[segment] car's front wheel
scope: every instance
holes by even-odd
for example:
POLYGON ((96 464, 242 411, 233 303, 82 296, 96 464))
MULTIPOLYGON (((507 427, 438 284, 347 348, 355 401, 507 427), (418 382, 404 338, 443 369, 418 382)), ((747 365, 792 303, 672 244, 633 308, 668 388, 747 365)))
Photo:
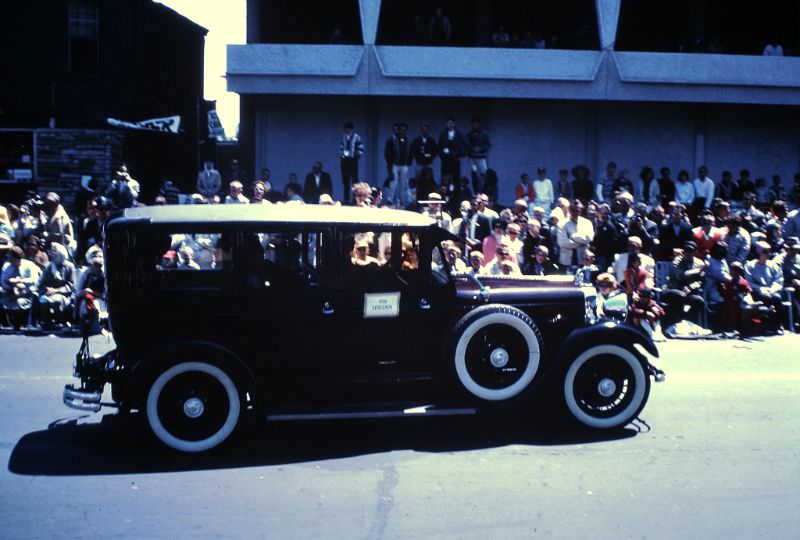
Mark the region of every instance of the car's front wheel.
POLYGON ((185 452, 200 452, 209 450, 221 444, 230 437, 239 423, 241 412, 240 392, 233 380, 222 368, 206 362, 195 361, 179 363, 170 367, 158 375, 148 390, 146 404, 146 416, 153 434, 164 444, 174 449, 185 452))
POLYGON ((623 347, 615 345, 598 345, 585 350, 573 360, 566 373, 563 388, 566 407, 573 417, 584 425, 594 428, 609 429, 626 425, 638 415, 646 404, 650 389, 650 382, 644 367, 633 352, 623 347))

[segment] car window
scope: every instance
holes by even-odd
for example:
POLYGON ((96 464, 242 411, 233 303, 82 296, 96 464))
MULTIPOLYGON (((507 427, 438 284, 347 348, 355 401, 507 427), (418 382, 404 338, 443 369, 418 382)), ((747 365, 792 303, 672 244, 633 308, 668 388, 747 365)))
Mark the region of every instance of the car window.
POLYGON ((319 284, 319 271, 322 265, 323 243, 324 234, 314 231, 284 230, 265 229, 261 231, 245 233, 243 247, 246 272, 246 284, 248 288, 257 289, 270 288, 278 290, 288 290, 304 286, 319 284))
POLYGON ((206 230, 201 232, 157 233, 151 251, 151 256, 162 290, 211 290, 220 289, 228 284, 233 252, 232 234, 206 230))

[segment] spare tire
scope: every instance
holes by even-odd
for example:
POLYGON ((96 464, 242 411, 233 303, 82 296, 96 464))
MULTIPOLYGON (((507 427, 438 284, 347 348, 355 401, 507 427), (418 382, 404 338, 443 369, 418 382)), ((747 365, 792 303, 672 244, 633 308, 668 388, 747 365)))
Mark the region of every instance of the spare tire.
POLYGON ((454 327, 454 368, 459 381, 465 390, 474 396, 487 401, 503 401, 516 397, 528 388, 538 372, 542 345, 541 334, 532 319, 519 309, 507 305, 491 304, 476 308, 465 315, 454 327))

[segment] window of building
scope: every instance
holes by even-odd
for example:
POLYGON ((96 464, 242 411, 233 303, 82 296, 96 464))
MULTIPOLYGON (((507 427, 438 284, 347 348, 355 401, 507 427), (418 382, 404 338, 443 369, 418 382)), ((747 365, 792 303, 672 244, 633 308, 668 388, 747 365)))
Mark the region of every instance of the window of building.
POLYGON ((316 0, 262 0, 260 7, 260 42, 265 43, 310 44, 363 44, 361 21, 358 0, 339 0, 335 2, 316 0))
POLYGON ((569 2, 554 0, 540 0, 536 2, 521 2, 505 0, 468 2, 448 0, 432 3, 419 0, 383 0, 377 38, 378 44, 393 45, 463 46, 517 48, 535 49, 539 48, 593 50, 600 49, 595 5, 592 0, 576 0, 569 2))
POLYGON ((97 73, 99 49, 98 45, 99 25, 99 12, 97 0, 70 0, 68 13, 69 27, 69 55, 70 71, 74 73, 87 74, 97 73))
POLYGON ((775 2, 756 5, 745 3, 733 3, 720 0, 708 0, 704 2, 695 2, 691 0, 677 0, 667 3, 638 2, 627 0, 622 2, 616 49, 626 51, 687 52, 727 54, 762 55, 768 48, 772 52, 779 50, 785 55, 798 55, 798 36, 800 32, 800 5, 796 2, 775 2))

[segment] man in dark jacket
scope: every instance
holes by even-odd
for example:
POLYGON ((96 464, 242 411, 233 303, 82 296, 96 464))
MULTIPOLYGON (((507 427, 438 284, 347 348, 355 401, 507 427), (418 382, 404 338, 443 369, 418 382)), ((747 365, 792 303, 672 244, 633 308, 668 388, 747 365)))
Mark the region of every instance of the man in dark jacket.
POLYGON ((660 243, 658 256, 658 260, 667 261, 674 260, 673 253, 676 248, 681 248, 688 242, 693 241, 693 234, 691 226, 683 217, 680 205, 675 202, 671 202, 668 206, 668 211, 669 215, 659 227, 659 237, 660 243))
POLYGON ((455 121, 453 117, 448 117, 446 123, 446 129, 440 135, 437 147, 441 161, 441 168, 440 183, 445 184, 449 178, 450 183, 461 178, 461 160, 465 154, 466 141, 462 133, 456 129, 455 121))
POLYGON ((409 197, 408 171, 412 160, 411 144, 408 138, 408 128, 406 123, 398 123, 397 132, 387 139, 384 150, 385 161, 392 178, 389 188, 385 193, 386 198, 389 203, 395 205, 399 208, 404 208, 413 201, 409 197))
POLYGON ((437 145, 435 139, 429 132, 429 123, 422 123, 420 130, 420 135, 415 138, 411 144, 411 151, 412 157, 415 163, 415 178, 419 179, 422 169, 426 167, 430 167, 437 154, 437 145))
POLYGON ((302 196, 304 201, 309 204, 318 204, 320 195, 325 194, 332 195, 332 181, 329 173, 323 171, 321 162, 318 161, 313 164, 311 172, 307 174, 305 179, 302 196))
POLYGON ((467 153, 470 160, 473 182, 473 188, 475 192, 483 192, 488 166, 488 156, 491 145, 489 134, 481 125, 481 120, 477 117, 471 118, 471 130, 467 135, 467 153))
POLYGON ((661 176, 658 180, 660 199, 661 199, 660 203, 662 206, 666 206, 675 199, 675 186, 673 181, 670 176, 671 172, 668 167, 661 167, 660 172, 661 176))

